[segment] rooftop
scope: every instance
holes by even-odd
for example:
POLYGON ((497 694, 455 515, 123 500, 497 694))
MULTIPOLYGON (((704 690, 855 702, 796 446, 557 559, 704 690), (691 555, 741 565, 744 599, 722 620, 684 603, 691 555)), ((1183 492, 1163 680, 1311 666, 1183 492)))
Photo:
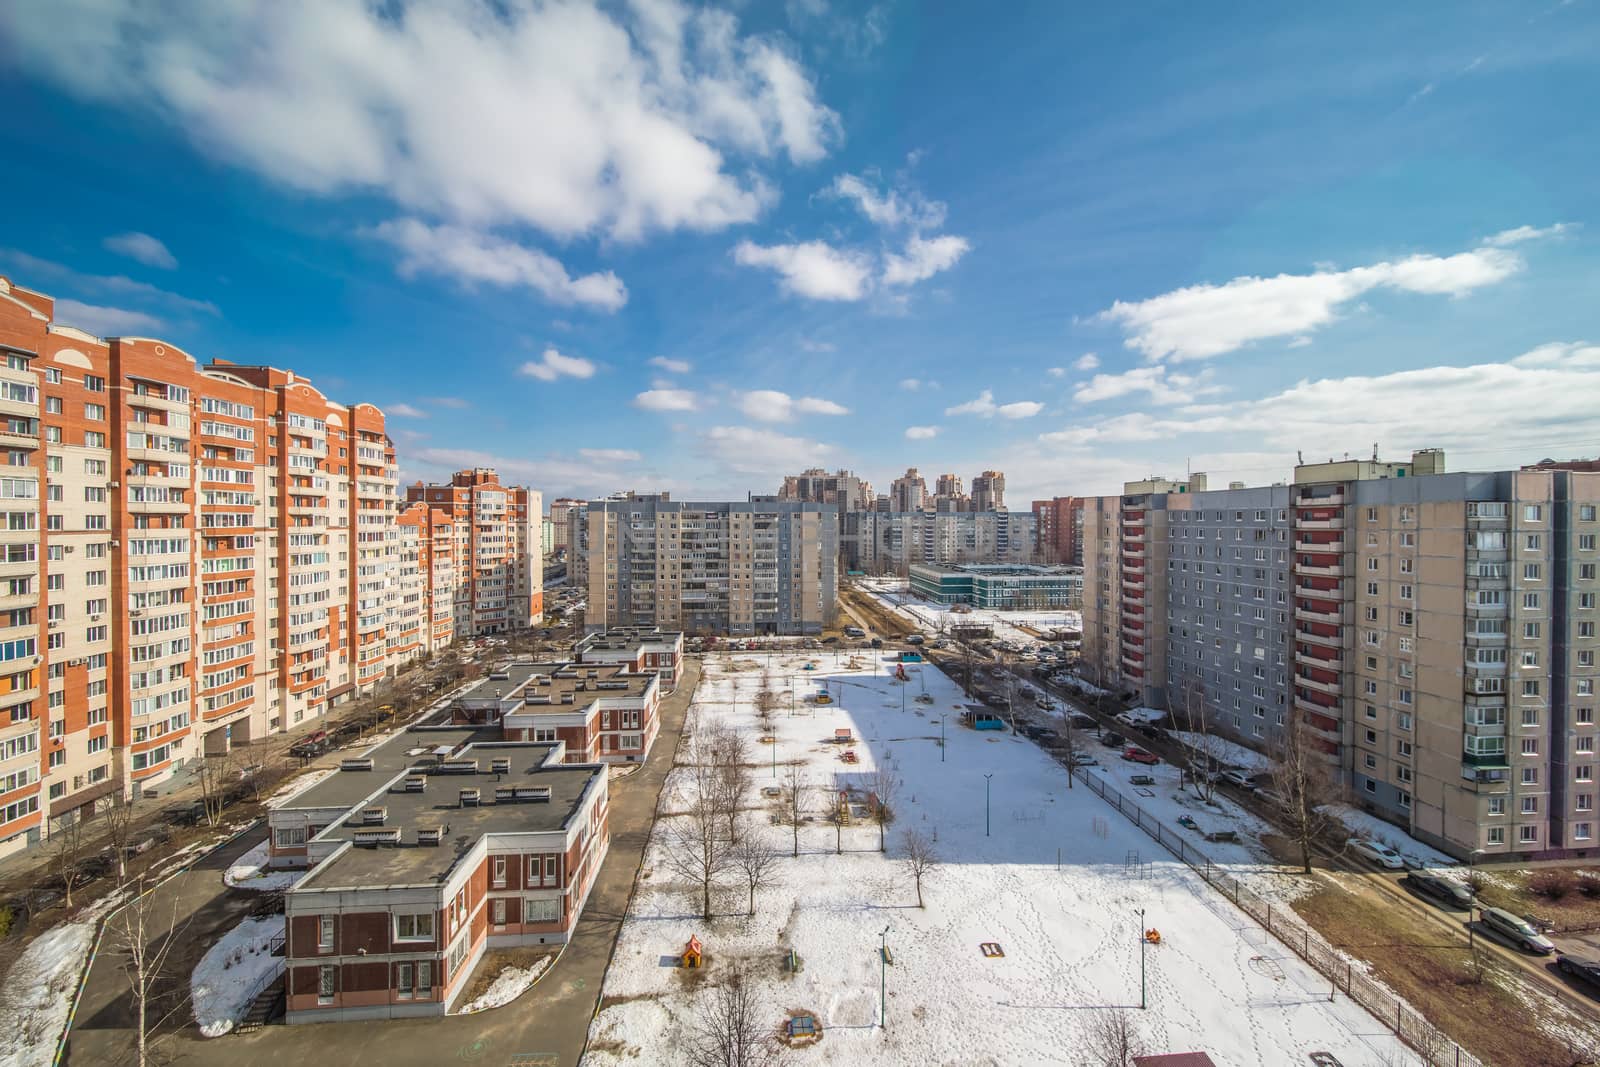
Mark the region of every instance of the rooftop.
POLYGON ((575 647, 576 655, 581 659, 584 654, 593 651, 633 651, 646 646, 673 645, 682 640, 682 633, 677 631, 663 631, 655 627, 617 627, 589 634, 578 641, 575 647))
POLYGON ((339 770, 293 795, 278 806, 278 810, 317 809, 342 809, 351 807, 381 787, 389 778, 431 754, 452 754, 473 740, 496 740, 499 736, 498 728, 470 726, 430 725, 425 723, 415 725, 370 748, 342 761, 342 766, 354 766, 370 760, 371 769, 339 770))
POLYGON ((988 577, 1065 577, 1081 576, 1083 568, 1066 565, 999 564, 913 564, 911 569, 940 574, 988 577))

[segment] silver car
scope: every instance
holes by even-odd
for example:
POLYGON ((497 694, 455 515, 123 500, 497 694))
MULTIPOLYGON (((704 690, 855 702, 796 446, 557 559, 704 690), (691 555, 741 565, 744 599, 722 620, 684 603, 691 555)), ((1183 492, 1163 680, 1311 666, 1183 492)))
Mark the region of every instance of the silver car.
POLYGON ((1487 929, 1504 937, 1527 952, 1538 955, 1549 955, 1555 951, 1555 945, 1529 922, 1510 912, 1497 908, 1484 908, 1481 912, 1482 923, 1487 929))

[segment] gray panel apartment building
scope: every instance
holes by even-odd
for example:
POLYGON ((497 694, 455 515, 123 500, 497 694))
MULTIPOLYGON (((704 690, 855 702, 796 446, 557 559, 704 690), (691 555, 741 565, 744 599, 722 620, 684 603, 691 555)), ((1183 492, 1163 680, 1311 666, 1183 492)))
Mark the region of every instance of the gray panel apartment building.
POLYGON ((630 495, 589 502, 584 511, 585 535, 586 628, 593 629, 643 625, 710 635, 817 634, 833 620, 837 590, 838 520, 836 505, 792 501, 680 502, 653 495, 630 495))

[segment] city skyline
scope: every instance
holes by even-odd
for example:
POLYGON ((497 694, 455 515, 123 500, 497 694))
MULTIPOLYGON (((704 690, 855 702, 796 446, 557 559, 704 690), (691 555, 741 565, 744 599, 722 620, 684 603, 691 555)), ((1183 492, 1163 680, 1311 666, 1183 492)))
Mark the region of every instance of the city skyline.
POLYGON ((1154 25, 1108 12, 1039 13, 1023 46, 992 28, 885 4, 857 18, 810 2, 738 12, 643 3, 618 11, 461 7, 444 14, 287 5, 209 19, 84 2, 11 5, 0 17, 8 142, 19 146, 5 180, 14 211, 0 273, 60 300, 60 319, 101 335, 154 336, 204 356, 290 368, 386 412, 407 482, 486 465, 553 498, 663 489, 682 499, 738 499, 801 467, 851 468, 879 487, 905 469, 1007 472, 1011 500, 1113 492, 1123 480, 1195 470, 1256 483, 1308 458, 1443 446, 1460 466, 1487 469, 1591 452, 1600 420, 1581 402, 1600 382, 1591 294, 1600 278, 1585 180, 1598 151, 1567 102, 1591 96, 1600 31, 1584 3, 1524 14, 1430 6, 1365 14, 1269 12, 1245 35, 1193 11, 1154 25), (484 78, 415 95, 397 69, 445 70, 458 37, 481 51, 484 78), (435 117, 461 110, 508 116, 493 154, 435 117), (527 104, 563 119, 525 130, 508 108, 527 104), (556 48, 585 57, 572 74, 540 61, 556 48), (323 76, 301 80, 293 55, 316 56, 323 76), (986 88, 976 99, 951 70, 970 70, 986 88), (159 46, 185 78, 157 76, 159 46))

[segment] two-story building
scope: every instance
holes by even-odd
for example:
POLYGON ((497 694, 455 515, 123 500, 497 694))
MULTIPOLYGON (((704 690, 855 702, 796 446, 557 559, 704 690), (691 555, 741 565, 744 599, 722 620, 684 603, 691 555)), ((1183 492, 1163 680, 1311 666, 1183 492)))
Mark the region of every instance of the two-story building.
POLYGON ((590 633, 579 640, 574 649, 574 657, 578 663, 620 665, 633 673, 656 673, 667 692, 674 691, 682 675, 684 639, 682 632, 666 631, 652 627, 614 627, 607 630, 590 633))

